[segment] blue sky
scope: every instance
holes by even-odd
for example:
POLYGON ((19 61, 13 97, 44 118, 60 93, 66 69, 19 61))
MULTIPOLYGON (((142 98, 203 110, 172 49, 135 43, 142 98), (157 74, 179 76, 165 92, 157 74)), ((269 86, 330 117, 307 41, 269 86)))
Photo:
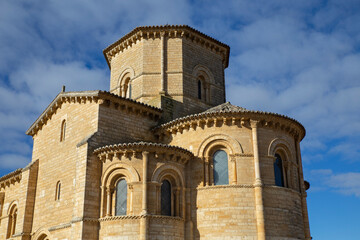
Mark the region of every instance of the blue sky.
POLYGON ((109 70, 102 53, 103 49, 136 27, 144 25, 187 24, 231 46, 230 62, 226 74, 227 100, 234 104, 250 109, 281 113, 299 120, 306 128, 307 134, 301 145, 305 178, 312 184, 308 194, 308 204, 311 232, 314 239, 359 239, 360 189, 360 1, 319 1, 171 1, 167 0, 137 1, 94 1, 90 0, 68 1, 10 1, 2 0, 0 7, 0 176, 26 165, 31 160, 32 139, 24 133, 60 90, 62 85, 66 85, 68 91, 109 89, 109 70))

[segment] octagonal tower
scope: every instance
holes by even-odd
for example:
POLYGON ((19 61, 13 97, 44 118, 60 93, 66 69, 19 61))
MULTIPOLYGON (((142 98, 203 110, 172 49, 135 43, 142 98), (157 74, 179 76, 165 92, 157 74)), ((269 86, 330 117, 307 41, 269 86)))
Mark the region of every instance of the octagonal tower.
POLYGON ((138 27, 104 50, 104 54, 111 70, 110 92, 121 96, 126 97, 164 109, 163 119, 166 121, 190 114, 197 113, 225 102, 224 69, 228 66, 229 52, 228 46, 188 26, 166 26, 138 27))

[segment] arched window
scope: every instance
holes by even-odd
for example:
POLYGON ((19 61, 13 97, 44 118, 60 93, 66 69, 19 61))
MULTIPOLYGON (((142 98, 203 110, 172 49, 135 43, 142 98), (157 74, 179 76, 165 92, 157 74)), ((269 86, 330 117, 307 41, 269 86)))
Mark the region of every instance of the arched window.
POLYGON ((223 150, 217 150, 213 155, 213 169, 214 181, 214 185, 224 185, 229 184, 228 167, 228 158, 227 153, 223 150))
POLYGON ((131 78, 130 73, 126 73, 122 78, 120 82, 120 96, 128 98, 131 98, 131 78))
POLYGON ((17 207, 15 204, 11 209, 9 215, 7 236, 6 238, 10 238, 15 232, 17 216, 17 207))
POLYGON ((117 183, 116 188, 116 199, 115 214, 116 216, 125 215, 126 215, 127 211, 127 183, 125 179, 122 179, 117 183))
POLYGON ((48 236, 46 234, 42 234, 37 240, 49 240, 48 236))
POLYGON ((200 78, 198 81, 198 99, 202 99, 202 84, 200 78))
POLYGON ((126 96, 127 98, 131 98, 132 88, 131 82, 129 80, 128 86, 127 93, 126 91, 126 96))
POLYGON ((60 200, 61 192, 61 183, 59 180, 56 185, 55 200, 60 200))
POLYGON ((65 140, 66 125, 66 120, 63 120, 61 124, 61 128, 60 141, 61 142, 65 140))
POLYGON ((284 187, 284 181, 283 168, 282 164, 283 165, 281 157, 279 154, 275 154, 275 157, 276 159, 274 163, 274 167, 275 185, 277 186, 284 187))
POLYGON ((171 212, 172 206, 171 208, 172 202, 172 191, 170 182, 168 180, 164 180, 163 182, 162 180, 161 191, 161 215, 171 216, 172 214, 172 210, 171 212))

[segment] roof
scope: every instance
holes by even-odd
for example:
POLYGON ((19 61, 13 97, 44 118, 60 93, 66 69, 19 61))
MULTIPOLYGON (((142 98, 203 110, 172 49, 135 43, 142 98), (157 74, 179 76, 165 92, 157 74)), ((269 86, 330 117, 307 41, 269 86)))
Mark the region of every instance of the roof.
POLYGON ((104 55, 110 69, 110 63, 108 53, 113 49, 123 43, 127 43, 125 44, 128 45, 128 41, 132 42, 134 40, 131 38, 135 37, 135 39, 141 38, 144 34, 142 33, 151 31, 156 32, 162 32, 175 31, 191 33, 191 34, 196 35, 217 45, 225 49, 225 69, 229 63, 229 59, 230 47, 227 45, 201 32, 187 25, 161 25, 159 26, 141 26, 137 27, 127 34, 114 43, 110 45, 102 51, 104 55))
POLYGON ((287 120, 293 123, 299 127, 303 133, 301 139, 306 135, 306 131, 302 124, 296 120, 285 115, 269 112, 248 110, 242 107, 237 106, 233 105, 229 102, 224 103, 197 114, 188 115, 183 117, 178 118, 163 124, 153 129, 156 131, 162 129, 171 128, 177 125, 185 122, 194 120, 198 120, 202 118, 223 116, 225 117, 229 117, 232 115, 237 115, 246 116, 252 118, 258 118, 262 116, 275 117, 282 119, 287 120))
POLYGON ((245 108, 233 105, 229 102, 228 102, 221 104, 207 110, 202 113, 219 112, 239 112, 248 111, 245 108))
POLYGON ((107 145, 96 149, 94 150, 94 154, 98 154, 102 152, 111 151, 118 149, 127 149, 131 148, 140 149, 145 149, 149 147, 154 147, 180 151, 182 153, 186 154, 190 156, 194 155, 189 151, 181 147, 160 143, 148 142, 141 141, 139 142, 127 143, 123 143, 111 145, 107 145))
POLYGON ((41 128, 46 122, 50 118, 66 99, 80 99, 78 100, 90 98, 109 100, 111 99, 114 100, 119 101, 125 104, 129 104, 146 109, 146 111, 150 112, 153 114, 160 115, 162 111, 161 109, 127 98, 122 97, 111 93, 106 91, 96 90, 94 91, 89 91, 67 92, 60 92, 37 119, 30 127, 26 132, 27 135, 33 136, 37 130, 41 128))

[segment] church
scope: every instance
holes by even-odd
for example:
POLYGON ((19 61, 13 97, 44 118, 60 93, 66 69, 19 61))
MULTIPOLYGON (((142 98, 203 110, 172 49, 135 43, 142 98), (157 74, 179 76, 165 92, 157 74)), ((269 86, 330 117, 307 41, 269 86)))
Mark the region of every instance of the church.
POLYGON ((25 133, 33 138, 32 160, 29 164, 0 178, 0 239, 25 240, 110 240, 161 239, 172 240, 225 239, 262 240, 311 239, 306 200, 309 183, 304 181, 300 148, 300 141, 305 137, 305 129, 300 123, 289 117, 274 113, 250 110, 226 102, 224 70, 229 66, 229 46, 186 25, 139 26, 105 49, 103 53, 110 69, 110 91, 91 91, 67 92, 64 87, 25 133))

